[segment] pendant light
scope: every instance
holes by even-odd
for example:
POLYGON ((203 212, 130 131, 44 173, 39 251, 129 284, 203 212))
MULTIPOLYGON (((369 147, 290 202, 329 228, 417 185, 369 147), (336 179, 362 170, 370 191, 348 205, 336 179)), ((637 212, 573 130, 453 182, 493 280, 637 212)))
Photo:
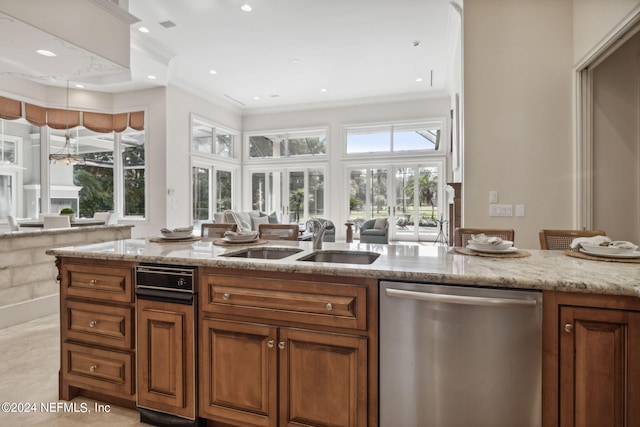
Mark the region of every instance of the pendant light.
POLYGON ((81 165, 85 163, 85 158, 78 154, 73 154, 70 139, 70 134, 68 122, 69 100, 69 82, 67 79, 67 94, 66 92, 67 109, 65 113, 66 121, 65 143, 62 149, 55 153, 49 155, 50 162, 57 163, 55 162, 60 161, 67 165, 81 165))

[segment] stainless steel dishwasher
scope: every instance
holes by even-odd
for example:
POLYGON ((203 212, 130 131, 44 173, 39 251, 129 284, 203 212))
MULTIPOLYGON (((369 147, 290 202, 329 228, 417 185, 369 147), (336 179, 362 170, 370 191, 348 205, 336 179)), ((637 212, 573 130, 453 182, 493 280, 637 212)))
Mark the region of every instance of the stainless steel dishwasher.
POLYGON ((511 290, 448 285, 405 283, 382 281, 380 285, 380 399, 380 427, 541 427, 541 359, 542 293, 537 291, 511 290))

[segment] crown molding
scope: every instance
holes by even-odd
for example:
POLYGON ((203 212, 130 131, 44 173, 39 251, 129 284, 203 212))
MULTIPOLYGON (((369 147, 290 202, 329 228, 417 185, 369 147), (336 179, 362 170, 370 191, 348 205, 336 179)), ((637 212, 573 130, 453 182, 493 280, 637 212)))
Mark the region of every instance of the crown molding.
POLYGON ((102 8, 103 9, 127 24, 130 25, 140 22, 140 19, 130 13, 109 0, 87 0, 91 3, 102 8))

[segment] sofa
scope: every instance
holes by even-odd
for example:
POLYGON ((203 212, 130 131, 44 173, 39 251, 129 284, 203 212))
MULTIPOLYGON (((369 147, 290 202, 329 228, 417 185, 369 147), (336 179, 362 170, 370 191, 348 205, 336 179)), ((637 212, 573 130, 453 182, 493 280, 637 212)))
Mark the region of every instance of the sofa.
MULTIPOLYGON (((236 223, 239 231, 258 231, 260 224, 279 224, 281 221, 277 213, 266 214, 265 212, 257 211, 244 212, 228 210, 223 212, 214 213, 214 223, 236 223)), ((322 240, 325 242, 335 242, 335 228, 332 230, 326 230, 322 240)), ((327 219, 320 218, 315 218, 323 224, 327 219)))
POLYGON ((370 243, 389 244, 389 222, 387 218, 378 218, 376 219, 371 219, 364 222, 360 227, 360 243, 370 243))

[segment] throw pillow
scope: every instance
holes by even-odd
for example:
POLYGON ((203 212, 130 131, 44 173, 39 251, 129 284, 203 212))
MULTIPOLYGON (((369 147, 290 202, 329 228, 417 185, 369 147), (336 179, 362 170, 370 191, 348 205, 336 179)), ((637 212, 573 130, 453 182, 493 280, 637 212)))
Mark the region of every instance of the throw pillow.
POLYGON ((240 222, 239 226, 242 231, 247 231, 252 230, 251 216, 246 212, 235 212, 236 215, 240 222))
POLYGON ((277 214, 275 211, 268 215, 268 222, 271 224, 277 224, 279 223, 277 215, 277 214))
POLYGON ((262 224, 269 224, 269 217, 265 216, 261 217, 257 217, 253 216, 252 217, 253 230, 259 230, 259 225, 262 224))
POLYGON ((387 218, 379 218, 375 221, 373 229, 384 229, 387 223, 387 218))

